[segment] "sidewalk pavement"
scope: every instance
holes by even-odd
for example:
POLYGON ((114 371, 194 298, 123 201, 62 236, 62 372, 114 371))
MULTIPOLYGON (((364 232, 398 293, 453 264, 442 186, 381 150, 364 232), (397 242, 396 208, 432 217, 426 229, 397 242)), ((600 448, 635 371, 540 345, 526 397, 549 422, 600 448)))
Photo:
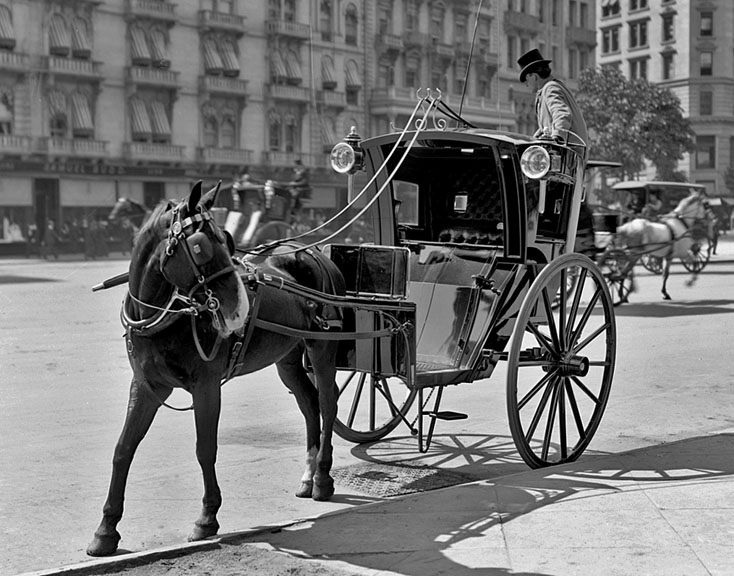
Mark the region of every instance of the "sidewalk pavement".
POLYGON ((248 545, 300 559, 317 573, 319 563, 361 575, 462 576, 574 576, 658 576, 729 576, 734 573, 734 430, 618 454, 587 457, 568 465, 547 468, 410 495, 332 513, 290 525, 223 535, 210 542, 100 560, 34 575, 107 573, 115 564, 120 571, 132 559, 141 563, 217 547, 237 555, 238 547, 248 545))

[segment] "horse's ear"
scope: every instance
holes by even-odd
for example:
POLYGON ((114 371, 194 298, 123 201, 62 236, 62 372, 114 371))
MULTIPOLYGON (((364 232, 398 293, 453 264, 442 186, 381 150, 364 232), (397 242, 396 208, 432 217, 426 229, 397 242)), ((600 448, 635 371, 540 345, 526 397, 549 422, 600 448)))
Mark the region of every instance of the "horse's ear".
POLYGON ((189 213, 194 213, 199 202, 201 198, 201 193, 202 181, 197 181, 194 185, 189 196, 188 201, 188 207, 189 213))
POLYGON ((215 203, 222 183, 220 180, 215 187, 211 189, 205 194, 201 198, 200 202, 206 210, 210 210, 215 203))

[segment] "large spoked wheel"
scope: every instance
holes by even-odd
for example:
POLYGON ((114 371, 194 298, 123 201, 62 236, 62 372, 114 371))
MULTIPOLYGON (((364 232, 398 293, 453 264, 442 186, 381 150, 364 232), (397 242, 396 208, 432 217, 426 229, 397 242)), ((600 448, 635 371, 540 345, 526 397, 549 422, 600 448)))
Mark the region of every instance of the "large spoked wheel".
POLYGON ((612 298, 613 305, 617 306, 623 303, 627 303, 629 295, 634 290, 634 279, 633 275, 634 261, 626 250, 615 248, 610 248, 599 255, 598 266, 603 276, 612 298))
POLYGON ((695 237, 694 242, 689 249, 686 254, 682 259, 682 264, 688 272, 695 273, 701 272, 705 267, 709 261, 712 250, 712 244, 710 239, 706 236, 695 237))
POLYGON ((640 261, 644 268, 650 272, 658 275, 662 274, 663 270, 663 259, 659 257, 645 254, 640 257, 640 261))
POLYGON ((518 451, 525 462, 534 468, 569 462, 578 458, 588 445, 599 425, 610 393, 616 358, 616 326, 612 300, 603 275, 591 260, 579 254, 566 254, 549 263, 534 280, 519 310, 508 355, 507 380, 507 408, 511 432, 518 451), (571 298, 565 294, 568 275, 578 271, 578 282, 571 298), (559 306, 554 310, 552 304, 559 294, 559 306))
POLYGON ((394 377, 389 378, 356 371, 337 371, 337 385, 339 390, 338 415, 334 425, 334 430, 338 436, 350 442, 359 443, 373 442, 382 439, 395 429, 403 420, 416 398, 417 390, 409 388, 402 379, 394 377))

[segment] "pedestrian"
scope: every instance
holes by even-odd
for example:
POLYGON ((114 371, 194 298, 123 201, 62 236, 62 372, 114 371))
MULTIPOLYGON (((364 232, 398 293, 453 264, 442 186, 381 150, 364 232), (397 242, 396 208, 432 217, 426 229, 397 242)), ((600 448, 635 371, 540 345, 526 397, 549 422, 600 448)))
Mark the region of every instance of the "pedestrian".
POLYGON ((43 258, 48 259, 52 255, 57 261, 59 257, 58 250, 59 237, 55 228, 55 224, 53 220, 49 219, 42 239, 43 253, 43 258))
POLYGON ((296 159, 295 163, 293 180, 288 183, 289 188, 293 201, 293 210, 298 211, 302 206, 302 200, 311 197, 311 189, 309 181, 309 173, 307 168, 302 163, 301 159, 296 159))
POLYGON ((589 136, 586 124, 580 109, 568 87, 561 81, 554 77, 550 66, 551 60, 544 59, 539 50, 532 49, 519 58, 517 62, 521 66, 520 80, 522 84, 527 84, 536 95, 535 100, 536 114, 538 125, 534 137, 548 137, 560 142, 567 142, 571 144, 582 144, 585 148, 583 155, 585 161, 588 157, 589 136))

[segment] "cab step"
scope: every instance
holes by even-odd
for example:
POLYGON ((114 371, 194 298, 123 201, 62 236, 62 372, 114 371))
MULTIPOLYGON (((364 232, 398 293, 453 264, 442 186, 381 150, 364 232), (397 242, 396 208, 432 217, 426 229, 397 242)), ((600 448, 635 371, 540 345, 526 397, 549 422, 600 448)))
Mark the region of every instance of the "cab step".
POLYGON ((431 418, 449 421, 454 420, 460 420, 467 419, 468 415, 463 413, 452 411, 430 411, 425 413, 425 415, 431 418))

